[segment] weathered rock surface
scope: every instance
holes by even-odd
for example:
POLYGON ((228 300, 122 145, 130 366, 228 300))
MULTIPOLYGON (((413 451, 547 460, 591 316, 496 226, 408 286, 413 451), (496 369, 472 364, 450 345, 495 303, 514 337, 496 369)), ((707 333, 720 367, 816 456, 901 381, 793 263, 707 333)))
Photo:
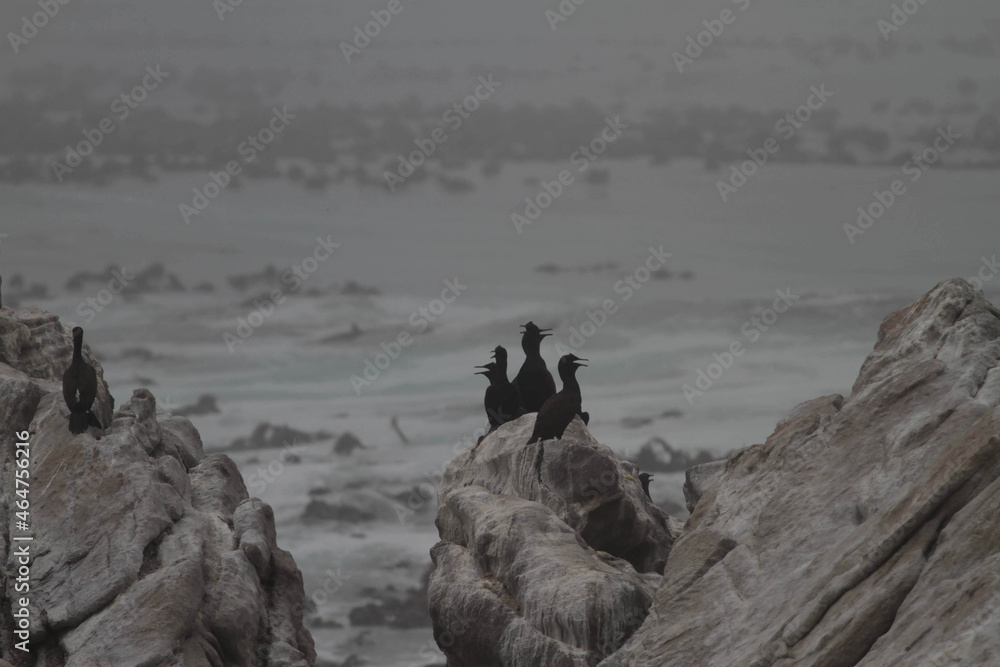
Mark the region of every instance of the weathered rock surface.
POLYGON ((506 424, 453 461, 446 472, 439 493, 438 526, 442 539, 431 552, 437 568, 431 576, 429 595, 435 636, 453 665, 531 665, 574 666, 592 665, 614 652, 643 621, 680 524, 646 498, 633 465, 592 439, 579 418, 571 424, 562 440, 524 446, 532 431, 533 414, 506 424))
POLYGON ((30 517, 33 557, 31 568, 31 656, 15 650, 11 616, 15 580, 6 576, 0 604, 0 652, 16 666, 230 666, 306 667, 315 661, 312 639, 302 622, 304 595, 301 575, 290 555, 276 545, 273 514, 267 505, 249 497, 234 462, 222 455, 204 456, 200 437, 188 420, 157 410, 152 393, 141 388, 112 416, 112 403, 100 366, 85 345, 84 355, 97 370, 100 386, 94 410, 108 427, 98 441, 92 431, 75 437, 68 430, 68 411, 61 395, 61 375, 72 354, 71 334, 53 316, 35 309, 0 310, 0 461, 2 478, 0 559, 8 573, 17 570, 10 537, 15 533, 14 501, 15 433, 28 430, 30 437, 30 517))
MULTIPOLYGON (((1000 312, 962 280, 950 280, 936 287, 919 302, 888 316, 849 396, 826 396, 801 404, 782 419, 766 442, 689 471, 685 492, 693 513, 673 545, 645 621, 600 667, 890 667, 996 666, 1000 659, 1000 312)), ((551 653, 554 659, 536 660, 548 639, 585 650, 579 640, 565 641, 571 623, 558 618, 571 605, 589 615, 591 635, 602 636, 618 617, 594 612, 622 604, 622 588, 597 587, 574 574, 579 562, 563 553, 564 543, 538 545, 556 524, 564 532, 569 522, 527 520, 559 504, 542 501, 522 465, 474 465, 474 452, 453 462, 448 475, 464 480, 442 488, 442 541, 433 550, 439 568, 430 592, 437 636, 451 667, 542 664, 595 665, 597 653, 551 653), (521 590, 539 572, 563 584, 561 594, 528 613, 521 590), (463 634, 448 626, 464 616, 463 634), (517 631, 519 624, 545 637, 517 631), (474 629, 490 626, 492 638, 474 629), (489 491, 461 484, 483 484, 489 491)), ((579 528, 566 538, 582 540, 579 528)))

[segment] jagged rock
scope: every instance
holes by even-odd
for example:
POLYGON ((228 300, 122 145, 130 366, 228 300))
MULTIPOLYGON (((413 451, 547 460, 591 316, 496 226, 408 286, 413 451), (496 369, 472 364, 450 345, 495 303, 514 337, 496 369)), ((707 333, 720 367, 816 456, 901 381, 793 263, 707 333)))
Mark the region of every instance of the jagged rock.
POLYGON ((446 470, 439 493, 438 529, 442 540, 431 551, 436 568, 431 576, 429 595, 435 638, 454 665, 590 666, 614 652, 644 620, 679 525, 645 497, 634 466, 594 440, 577 417, 560 440, 527 445, 535 416, 528 415, 506 424, 457 457, 446 470))
MULTIPOLYGON (((591 580, 603 571, 587 561, 601 555, 564 505, 565 486, 551 497, 540 489, 531 448, 495 454, 507 431, 530 428, 530 415, 482 440, 490 455, 473 450, 457 457, 444 477, 438 523, 442 539, 431 552, 437 566, 429 591, 436 639, 452 666, 579 665, 606 667, 835 667, 940 667, 946 665, 993 666, 1000 655, 1000 312, 962 280, 949 280, 883 322, 873 354, 866 359, 849 397, 823 396, 792 409, 766 441, 731 454, 726 460, 691 469, 684 489, 693 513, 670 549, 662 580, 645 582, 621 559, 601 586, 591 580), (656 590, 646 615, 642 592, 656 590), (594 650, 609 633, 611 651, 594 650), (625 611, 639 615, 633 624, 620 620, 625 611)), ((584 459, 565 459, 559 465, 574 490, 585 487, 593 475, 582 474, 584 459)), ((578 421, 567 434, 569 447, 584 446, 578 421)), ((543 470, 550 465, 547 442, 543 470)), ((631 481, 618 492, 631 493, 631 481)))
POLYGON ((690 471, 687 479, 694 513, 672 550, 650 616, 623 648, 600 667, 683 665, 771 667, 853 665, 861 667, 914 667, 999 664, 1000 649, 1000 312, 962 280, 949 280, 909 307, 889 315, 881 326, 874 352, 866 359, 849 397, 828 396, 799 405, 782 420, 767 441, 732 454, 726 461, 690 471))
MULTIPOLYGON (((158 412, 153 394, 141 388, 112 416, 112 401, 102 380, 94 409, 109 426, 99 442, 89 434, 70 435, 59 378, 72 350, 70 333, 52 316, 34 309, 0 311, 4 358, 0 366, 0 468, 7 480, 13 472, 15 432, 30 433, 31 528, 34 551, 31 575, 31 659, 12 649, 14 638, 9 624, 14 580, 5 577, 0 618, 0 650, 20 667, 36 663, 48 666, 141 665, 263 665, 304 667, 316 661, 312 641, 301 620, 305 599, 301 576, 290 555, 277 547, 271 510, 259 500, 249 498, 236 466, 225 455, 204 456, 200 439, 188 420, 158 412)), ((0 559, 8 573, 17 567, 9 545, 14 526, 14 485, 0 483, 0 559)), ((102 379, 101 366, 85 346, 85 355, 102 379)))

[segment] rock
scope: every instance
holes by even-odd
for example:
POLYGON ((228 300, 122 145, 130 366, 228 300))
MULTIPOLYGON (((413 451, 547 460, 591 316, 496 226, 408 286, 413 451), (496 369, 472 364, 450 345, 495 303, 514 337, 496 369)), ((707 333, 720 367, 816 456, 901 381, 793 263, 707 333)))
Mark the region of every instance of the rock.
POLYGON ((303 444, 331 438, 331 434, 321 430, 314 433, 303 432, 286 425, 274 425, 268 422, 260 422, 249 437, 236 438, 230 444, 226 450, 237 451, 264 448, 274 448, 291 447, 297 444, 303 444))
POLYGON ((396 523, 412 515, 416 510, 381 493, 370 490, 349 490, 324 499, 312 497, 303 512, 303 519, 334 520, 355 523, 377 519, 396 523))
POLYGON ((916 303, 887 317, 848 397, 827 396, 799 405, 781 420, 767 442, 735 452, 725 461, 695 468, 687 475, 694 512, 672 550, 649 617, 623 648, 600 666, 658 667, 665 664, 767 667, 850 665, 861 667, 996 664, 1000 644, 1000 312, 962 280, 948 280, 916 303))
POLYGON ((272 264, 256 274, 243 274, 231 276, 226 279, 229 285, 235 289, 242 291, 246 291, 252 287, 258 286, 269 289, 280 286, 280 271, 272 264))
MULTIPOLYGON (((914 304, 887 317, 848 397, 824 396, 793 408, 767 440, 688 471, 685 493, 693 514, 669 546, 663 577, 597 550, 568 497, 589 486, 594 478, 581 455, 560 462, 568 486, 550 483, 544 491, 532 466, 533 448, 505 451, 503 440, 530 427, 531 415, 507 425, 452 461, 442 483, 438 524, 442 539, 431 551, 437 568, 431 580, 430 601, 435 637, 452 665, 581 665, 605 667, 661 667, 665 665, 710 665, 714 667, 927 667, 933 665, 995 665, 1000 648, 1000 312, 962 280, 948 280, 914 304)), ((563 448, 598 447, 574 421, 563 448)), ((541 481, 557 477, 546 443, 541 481)), ((616 485, 616 494, 632 497, 632 482, 616 485)))
POLYGON ((398 629, 409 629, 431 626, 431 621, 428 611, 428 591, 430 571, 429 569, 421 587, 409 589, 401 599, 391 585, 383 592, 367 589, 361 592, 375 599, 375 601, 352 609, 349 615, 351 625, 356 627, 373 626, 385 626, 398 629))
MULTIPOLYGON (((10 472, 14 465, 14 432, 30 432, 31 527, 34 551, 31 575, 31 644, 39 664, 55 666, 128 665, 259 665, 269 655, 269 665, 303 667, 316 661, 312 640, 301 620, 305 598, 301 575, 290 556, 276 545, 273 514, 261 501, 249 498, 236 466, 224 455, 205 456, 197 433, 187 420, 158 411, 152 393, 140 388, 115 414, 103 379, 94 408, 109 425, 102 439, 68 433, 66 408, 57 379, 72 350, 70 333, 52 316, 32 308, 0 311, 0 337, 4 356, 0 368, 0 418, 7 429, 0 437, 0 469, 10 472)), ((8 573, 16 569, 17 560, 10 547, 15 499, 13 484, 0 484, 0 515, 3 519, 0 559, 8 573)), ((0 654, 17 657, 7 619, 14 580, 4 579, 6 612, 0 620, 0 654)), ((85 354, 101 379, 104 371, 85 345, 85 354)))
POLYGON ((685 482, 683 489, 688 512, 693 512, 695 507, 705 492, 710 491, 720 478, 726 467, 726 461, 722 460, 694 466, 686 471, 685 482))
POLYGON ((349 432, 345 432, 337 439, 333 447, 333 453, 344 456, 349 455, 356 449, 365 449, 363 443, 353 434, 349 432))
POLYGON ((663 439, 654 437, 642 446, 638 454, 630 458, 643 472, 682 472, 694 466, 709 462, 716 458, 711 453, 702 451, 693 454, 673 447, 663 439))
POLYGON ((644 620, 680 524, 650 502, 642 490, 635 467, 592 438, 579 418, 573 421, 561 440, 525 445, 532 431, 534 415, 526 415, 502 426, 453 460, 446 470, 440 489, 437 523, 442 541, 431 550, 436 567, 430 579, 429 595, 435 638, 451 660, 460 665, 593 665, 616 650, 644 620))
POLYGON ((68 279, 65 285, 66 291, 80 291, 88 288, 91 283, 95 284, 94 289, 105 288, 110 284, 116 284, 122 293, 131 295, 136 294, 185 291, 185 287, 176 274, 167 271, 162 263, 154 263, 135 274, 126 267, 119 268, 109 264, 102 272, 94 272, 82 271, 75 274, 68 279))
POLYGON ((343 286, 340 291, 340 295, 351 296, 376 296, 381 294, 381 291, 377 288, 363 285, 354 280, 348 280, 343 286))
POLYGON ((202 394, 195 403, 179 407, 171 411, 174 415, 182 417, 197 416, 202 416, 207 414, 220 413, 217 403, 217 398, 210 394, 202 394))

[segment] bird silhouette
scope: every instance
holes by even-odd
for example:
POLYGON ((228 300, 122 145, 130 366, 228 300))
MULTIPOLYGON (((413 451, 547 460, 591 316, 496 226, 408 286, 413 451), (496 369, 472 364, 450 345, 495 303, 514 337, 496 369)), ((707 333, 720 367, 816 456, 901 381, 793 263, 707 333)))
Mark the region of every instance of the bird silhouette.
POLYGON ((538 412, 545 402, 556 393, 555 383, 540 353, 540 344, 544 338, 551 335, 550 329, 541 329, 530 321, 523 326, 521 346, 525 354, 525 360, 513 382, 522 402, 522 406, 526 412, 538 412))
POLYGON ((532 434, 527 444, 554 438, 561 438, 566 428, 581 411, 582 398, 579 384, 575 376, 577 368, 587 365, 581 362, 588 361, 571 354, 562 357, 558 364, 558 372, 563 384, 562 390, 548 399, 538 412, 532 434))
POLYGON ((80 434, 86 431, 89 426, 93 425, 100 428, 101 424, 91 410, 97 394, 97 379, 95 369, 82 358, 83 329, 75 326, 72 331, 74 347, 72 362, 64 373, 63 378, 63 392, 64 398, 70 410, 69 427, 70 432, 74 434, 80 434))
POLYGON ((649 485, 651 478, 652 480, 653 475, 643 472, 638 475, 640 482, 642 486, 643 490, 649 499, 651 500, 649 489, 649 485))
POLYGON ((487 389, 484 398, 484 405, 491 428, 491 430, 524 414, 517 391, 507 378, 507 353, 503 347, 497 346, 493 352, 494 361, 486 365, 477 367, 485 370, 475 373, 487 377, 490 381, 490 385, 487 389))

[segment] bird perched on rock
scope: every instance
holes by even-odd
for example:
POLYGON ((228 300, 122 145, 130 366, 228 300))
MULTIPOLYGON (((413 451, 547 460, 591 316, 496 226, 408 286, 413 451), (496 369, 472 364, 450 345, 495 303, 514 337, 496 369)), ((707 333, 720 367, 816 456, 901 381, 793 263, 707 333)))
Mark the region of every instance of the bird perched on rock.
POLYGON ((527 444, 554 438, 561 438, 565 430, 575 416, 580 415, 582 399, 579 384, 575 376, 577 368, 586 365, 580 362, 588 361, 570 354, 562 357, 558 364, 558 372, 563 384, 562 390, 548 399, 538 412, 532 434, 527 444))
POLYGON ((476 366, 486 370, 475 373, 487 376, 490 381, 490 385, 485 392, 484 405, 489 421, 492 430, 499 426, 524 414, 517 391, 507 378, 507 351, 502 347, 498 345, 493 352, 494 361, 484 366, 476 366))
POLYGON ((530 321, 523 326, 521 345, 526 358, 513 382, 514 386, 518 393, 523 407, 526 412, 537 412, 547 400, 556 393, 555 383, 540 353, 540 345, 544 337, 551 336, 550 329, 541 329, 530 321))
POLYGON ((643 472, 638 475, 640 482, 642 486, 643 490, 649 499, 652 499, 649 491, 649 485, 651 478, 652 480, 653 475, 643 472))
POLYGON ((92 425, 100 428, 101 424, 91 410, 97 394, 97 376, 94 368, 83 359, 82 355, 83 329, 75 326, 72 331, 74 347, 72 362, 63 375, 63 392, 64 398, 70 410, 69 427, 71 433, 80 434, 86 431, 88 427, 92 425))

